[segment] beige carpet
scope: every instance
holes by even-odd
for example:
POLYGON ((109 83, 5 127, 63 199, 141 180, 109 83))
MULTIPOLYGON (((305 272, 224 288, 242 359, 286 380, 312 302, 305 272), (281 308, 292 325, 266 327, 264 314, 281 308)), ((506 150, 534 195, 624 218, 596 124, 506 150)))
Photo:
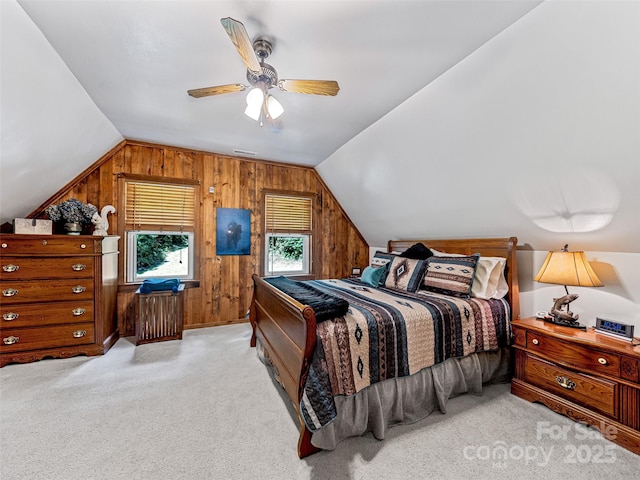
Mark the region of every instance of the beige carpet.
POLYGON ((0 476, 1 480, 182 479, 440 479, 558 479, 569 480, 640 479, 640 457, 602 439, 591 430, 578 429, 574 423, 538 405, 528 403, 509 394, 509 385, 488 386, 482 396, 464 396, 451 400, 446 415, 436 413, 414 425, 394 427, 383 442, 369 435, 344 441, 334 452, 322 452, 300 461, 296 456, 297 428, 279 391, 249 345, 250 327, 244 324, 187 331, 183 340, 135 346, 130 338, 120 339, 107 356, 83 357, 6 366, 0 370, 0 476))

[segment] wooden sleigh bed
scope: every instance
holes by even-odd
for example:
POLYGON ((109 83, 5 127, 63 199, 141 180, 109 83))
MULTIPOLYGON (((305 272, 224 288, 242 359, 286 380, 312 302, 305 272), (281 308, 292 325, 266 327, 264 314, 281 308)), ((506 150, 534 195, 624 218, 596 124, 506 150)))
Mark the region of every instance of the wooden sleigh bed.
MULTIPOLYGON (((253 330, 251 346, 259 345, 261 356, 265 359, 277 381, 281 384, 294 407, 298 417, 300 433, 297 450, 300 459, 322 449, 312 443, 312 433, 303 419, 300 403, 302 398, 317 342, 317 330, 316 313, 314 309, 297 301, 277 288, 261 277, 253 275, 254 291, 250 312, 250 318, 253 330)), ((508 288, 508 292, 504 299, 508 302, 508 310, 512 320, 519 317, 519 292, 517 276, 516 253, 517 238, 507 238, 388 241, 388 252, 403 252, 417 243, 421 243, 432 249, 452 254, 471 255, 478 253, 484 257, 502 257, 507 260, 504 274, 508 288)))

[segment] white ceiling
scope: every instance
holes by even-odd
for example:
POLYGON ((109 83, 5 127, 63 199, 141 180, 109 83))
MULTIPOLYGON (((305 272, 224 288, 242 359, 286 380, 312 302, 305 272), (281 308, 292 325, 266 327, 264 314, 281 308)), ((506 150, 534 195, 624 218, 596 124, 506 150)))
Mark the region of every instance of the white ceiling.
POLYGON ((259 158, 314 166, 535 7, 540 1, 460 1, 90 1, 22 0, 18 1, 95 103, 123 137, 233 155, 235 149, 255 152, 259 158), (272 91, 285 108, 282 131, 275 133, 244 116, 245 93, 239 93, 196 99, 186 95, 188 89, 231 83, 246 83, 244 65, 219 21, 227 15, 244 23, 251 38, 266 36, 274 41, 274 51, 267 61, 276 68, 281 78, 338 80, 341 89, 336 98, 272 91))

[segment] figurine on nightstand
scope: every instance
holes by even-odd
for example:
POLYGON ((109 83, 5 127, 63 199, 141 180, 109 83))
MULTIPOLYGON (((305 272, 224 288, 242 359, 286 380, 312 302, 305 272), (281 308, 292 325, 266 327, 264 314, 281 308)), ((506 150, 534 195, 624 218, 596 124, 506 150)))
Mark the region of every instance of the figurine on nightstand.
POLYGON ((579 315, 574 313, 569 310, 569 304, 578 298, 579 294, 569 294, 558 298, 554 298, 554 303, 549 314, 552 318, 551 322, 560 325, 586 330, 586 327, 578 323, 579 315))

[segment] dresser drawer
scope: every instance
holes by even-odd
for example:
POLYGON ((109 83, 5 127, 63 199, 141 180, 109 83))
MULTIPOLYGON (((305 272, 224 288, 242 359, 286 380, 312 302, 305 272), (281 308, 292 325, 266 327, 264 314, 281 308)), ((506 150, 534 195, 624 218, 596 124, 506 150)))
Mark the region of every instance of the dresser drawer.
POLYGON ((70 300, 92 300, 94 296, 94 286, 93 279, 71 279, 67 280, 53 280, 45 282, 27 281, 4 281, 0 282, 0 305, 4 306, 18 303, 37 302, 63 301, 70 300))
POLYGON ((536 352, 558 363, 568 366, 572 366, 599 374, 607 374, 616 377, 620 375, 620 356, 612 353, 604 353, 581 345, 574 342, 568 342, 535 333, 535 332, 528 331, 526 335, 526 346, 531 352, 536 352))
POLYGON ((617 383, 568 370, 528 354, 527 353, 524 368, 524 380, 529 383, 576 403, 601 412, 613 418, 617 418, 616 401, 618 385, 617 383))
POLYGON ((94 342, 94 323, 82 323, 78 324, 60 325, 46 327, 30 328, 15 328, 2 330, 2 343, 0 343, 0 351, 3 353, 8 353, 24 351, 57 347, 65 347, 79 345, 90 344, 94 342))
POLYGON ((0 325, 1 329, 23 327, 42 326, 56 324, 81 323, 94 320, 94 302, 90 300, 78 300, 80 301, 49 303, 31 303, 8 305, 2 305, 0 308, 0 325))
POLYGON ((47 279, 58 278, 92 278, 94 275, 94 257, 64 257, 60 258, 50 257, 38 257, 34 258, 20 257, 2 257, 0 271, 0 279, 4 281, 11 280, 47 279))
POLYGON ((3 236, 0 246, 0 256, 19 254, 31 256, 42 254, 48 255, 69 254, 75 255, 88 254, 97 254, 101 253, 101 242, 94 242, 92 238, 75 238, 69 235, 52 235, 50 236, 22 235, 20 236, 3 236))

